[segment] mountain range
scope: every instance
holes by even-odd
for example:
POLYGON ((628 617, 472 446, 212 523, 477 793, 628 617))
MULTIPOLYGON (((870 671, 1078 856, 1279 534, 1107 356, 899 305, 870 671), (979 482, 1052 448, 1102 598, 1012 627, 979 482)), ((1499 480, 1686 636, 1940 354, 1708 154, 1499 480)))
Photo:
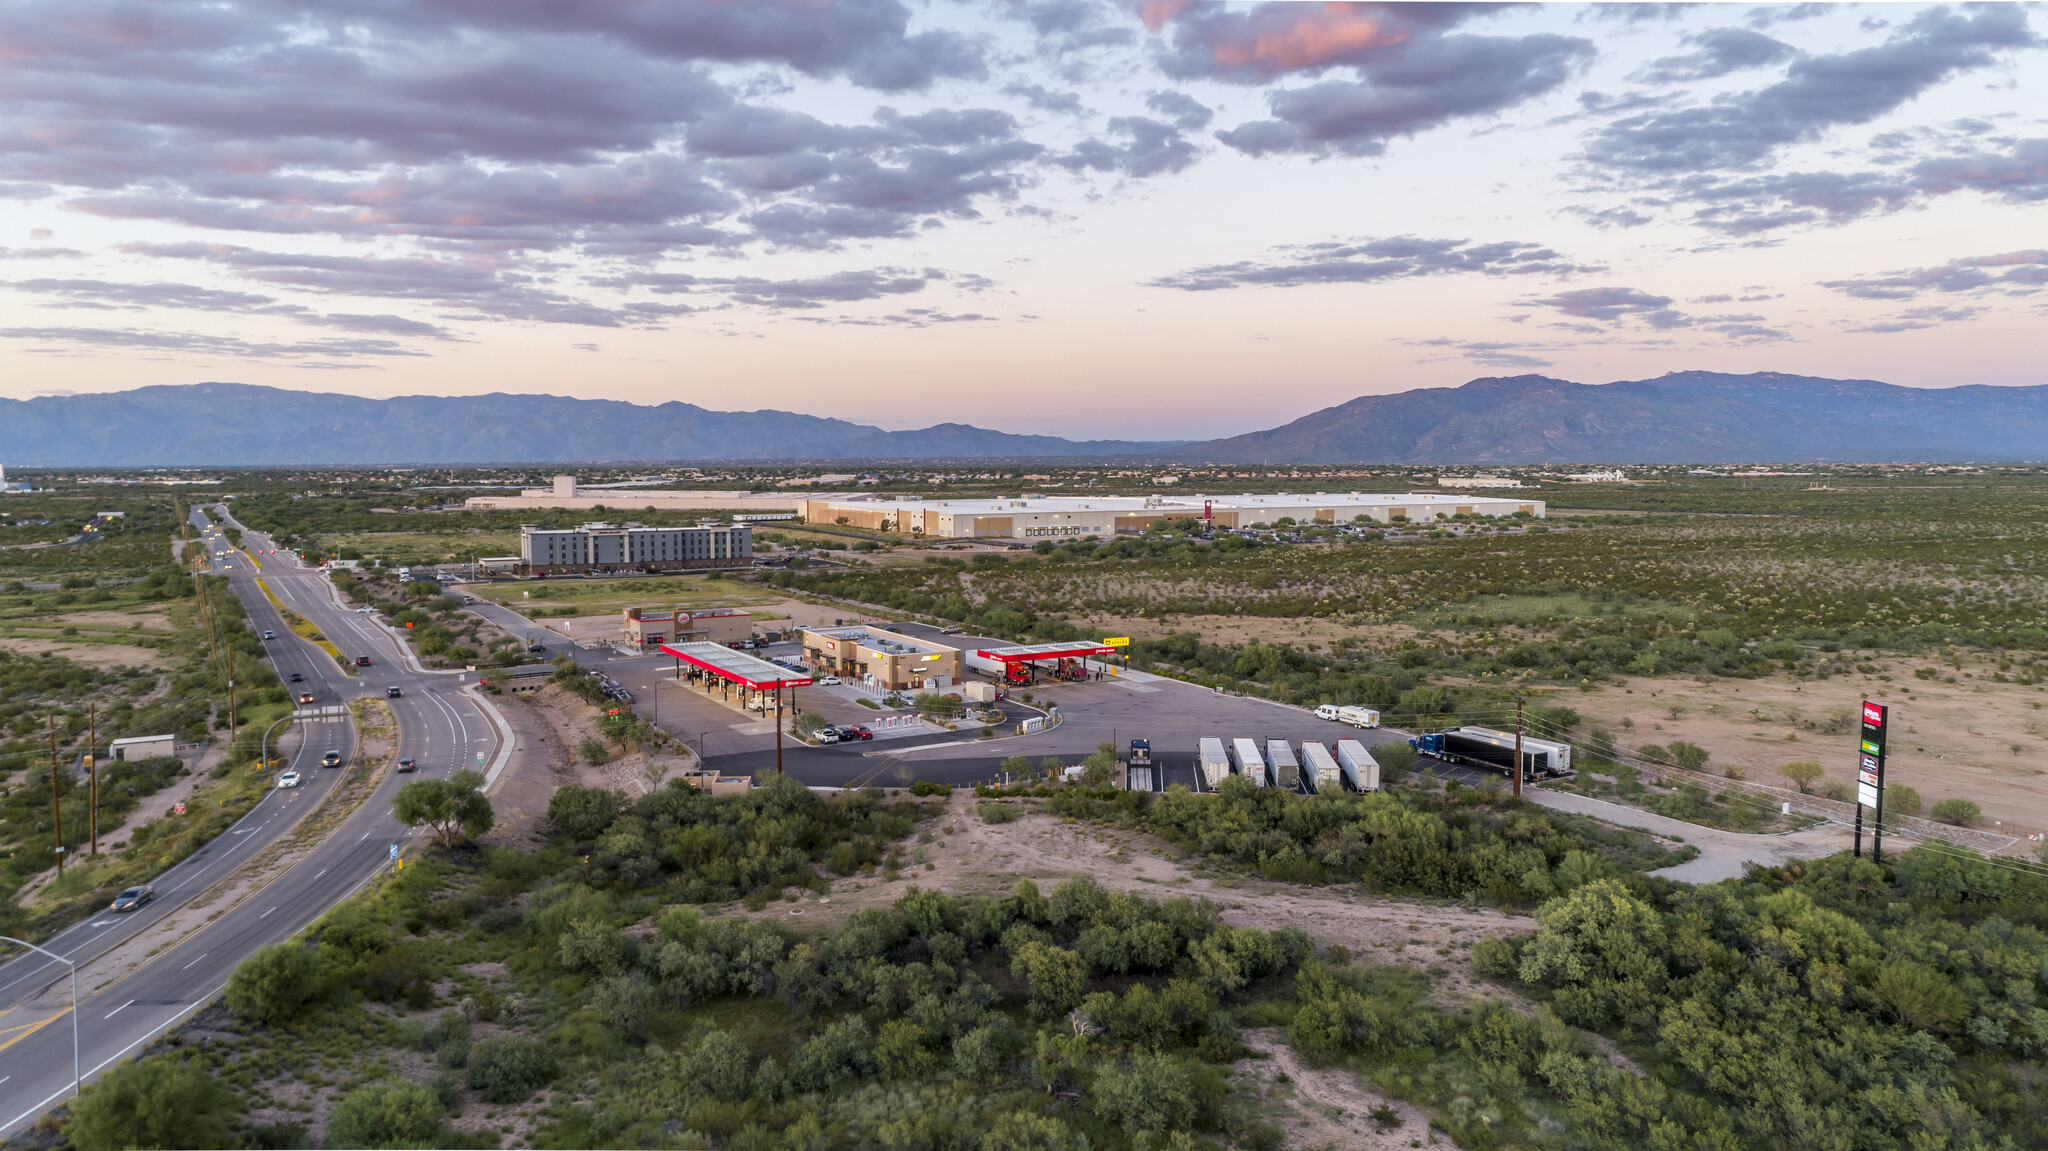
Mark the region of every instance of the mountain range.
POLYGON ((1361 397, 1270 429, 1205 442, 1083 441, 1002 432, 954 423, 894 432, 855 422, 782 411, 721 412, 678 401, 656 405, 531 394, 376 399, 227 383, 151 386, 120 392, 0 400, 0 461, 18 465, 82 467, 623 462, 701 460, 1145 459, 1189 463, 1712 463, 1758 461, 2032 461, 2048 459, 2048 386, 1919 388, 1774 373, 1677 372, 1653 379, 1591 385, 1534 375, 1480 378, 1462 385, 1361 397))

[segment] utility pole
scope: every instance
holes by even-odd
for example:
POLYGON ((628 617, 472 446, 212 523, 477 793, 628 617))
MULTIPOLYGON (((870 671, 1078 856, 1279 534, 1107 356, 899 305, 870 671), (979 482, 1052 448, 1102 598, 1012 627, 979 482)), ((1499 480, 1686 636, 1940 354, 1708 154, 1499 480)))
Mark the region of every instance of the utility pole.
POLYGON ((89 738, 85 761, 89 777, 89 817, 90 853, 96 857, 98 853, 97 843, 96 732, 96 702, 89 706, 89 738))
POLYGON ((1523 765, 1523 700, 1518 698, 1516 702, 1516 738, 1513 773, 1513 796, 1517 799, 1521 798, 1523 765))
POLYGON ((58 785, 58 764, 56 746, 56 729, 54 713, 48 717, 49 721, 49 742, 53 821, 58 874, 58 878, 62 878, 64 848, 61 821, 61 808, 58 785))

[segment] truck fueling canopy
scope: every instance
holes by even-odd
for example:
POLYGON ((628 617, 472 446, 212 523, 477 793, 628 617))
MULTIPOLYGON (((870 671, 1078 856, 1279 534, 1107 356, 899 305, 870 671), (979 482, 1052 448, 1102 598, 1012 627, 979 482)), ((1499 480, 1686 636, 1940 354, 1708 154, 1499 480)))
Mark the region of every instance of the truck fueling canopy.
POLYGON ((1008 646, 977 650, 977 656, 1007 664, 1026 663, 1067 658, 1084 658, 1114 654, 1115 648, 1097 643, 1055 643, 1053 644, 1008 646))
POLYGON ((660 645, 660 651, 709 674, 756 691, 771 691, 781 687, 810 686, 813 681, 810 676, 716 643, 697 641, 660 645))

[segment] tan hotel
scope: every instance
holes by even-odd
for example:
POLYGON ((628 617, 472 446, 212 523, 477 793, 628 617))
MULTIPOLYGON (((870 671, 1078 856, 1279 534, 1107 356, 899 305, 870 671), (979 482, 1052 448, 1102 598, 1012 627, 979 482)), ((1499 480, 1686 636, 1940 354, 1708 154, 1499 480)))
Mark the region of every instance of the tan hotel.
POLYGON ((1287 517, 1298 523, 1349 524, 1362 517, 1374 523, 1424 522, 1463 516, 1544 518, 1543 500, 1438 493, 1324 493, 1215 496, 1119 497, 1051 497, 1035 495, 992 499, 936 500, 869 498, 858 495, 805 501, 804 513, 807 523, 844 525, 935 538, 964 539, 1016 539, 1102 537, 1141 532, 1183 518, 1203 519, 1206 508, 1215 526, 1226 529, 1268 527, 1287 517))

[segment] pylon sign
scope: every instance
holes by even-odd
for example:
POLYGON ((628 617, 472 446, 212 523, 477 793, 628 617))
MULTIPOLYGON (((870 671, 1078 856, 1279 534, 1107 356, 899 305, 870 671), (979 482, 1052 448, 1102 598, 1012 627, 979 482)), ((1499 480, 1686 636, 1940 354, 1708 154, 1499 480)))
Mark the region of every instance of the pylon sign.
POLYGON ((1888 722, 1888 707, 1865 700, 1862 705, 1858 759, 1858 781, 1855 832, 1855 854, 1860 857, 1864 808, 1873 809, 1873 859, 1877 858, 1881 849, 1884 772, 1888 722))

